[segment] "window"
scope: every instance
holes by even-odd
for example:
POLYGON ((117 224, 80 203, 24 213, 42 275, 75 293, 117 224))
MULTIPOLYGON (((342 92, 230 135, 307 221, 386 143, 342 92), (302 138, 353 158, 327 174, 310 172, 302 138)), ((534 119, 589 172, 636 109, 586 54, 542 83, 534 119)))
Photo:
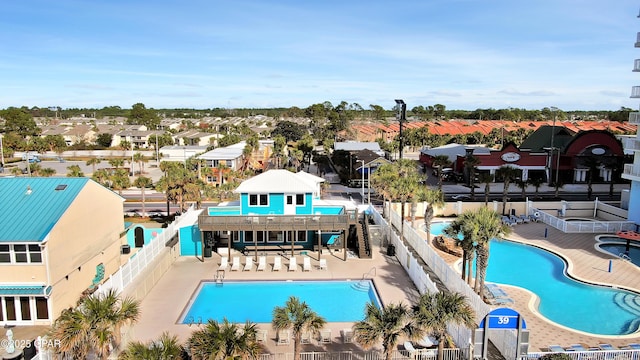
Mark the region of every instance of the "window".
POLYGON ((28 297, 20 297, 21 314, 22 320, 31 320, 30 302, 30 298, 28 297))
POLYGON ((44 320, 49 318, 48 309, 48 303, 46 298, 42 297, 37 297, 35 298, 36 304, 36 318, 40 320, 44 320))
POLYGON ((252 194, 250 194, 249 197, 249 205, 252 206, 257 206, 258 202, 258 195, 252 194))
POLYGON ((268 195, 264 194, 260 194, 260 205, 263 206, 267 206, 268 204, 268 195))
POLYGON ((32 245, 28 245, 29 257, 29 262, 32 263, 41 263, 42 261, 42 256, 40 248, 40 246, 36 244, 30 244, 32 245))
POLYGON ((268 206, 268 194, 250 194, 249 197, 249 205, 252 206, 268 206))
POLYGON ((11 263, 10 245, 0 245, 0 263, 11 263))
POLYGON ((304 205, 304 200, 305 195, 303 194, 296 194, 296 205, 300 206, 304 205))
POLYGON ((286 198, 286 204, 288 205, 292 205, 293 203, 293 196, 289 195, 287 195, 286 198))
POLYGON ((25 245, 19 245, 15 244, 17 245, 13 245, 15 258, 15 262, 18 263, 26 263, 28 262, 27 253, 27 246, 25 245))

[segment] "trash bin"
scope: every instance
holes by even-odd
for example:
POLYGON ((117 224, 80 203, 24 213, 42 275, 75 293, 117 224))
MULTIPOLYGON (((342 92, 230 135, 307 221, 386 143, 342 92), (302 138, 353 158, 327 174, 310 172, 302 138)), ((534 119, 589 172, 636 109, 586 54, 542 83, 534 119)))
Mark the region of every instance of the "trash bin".
POLYGON ((206 258, 211 258, 212 256, 212 248, 209 246, 205 246, 204 249, 204 255, 202 255, 206 258))
POLYGON ((387 247, 387 255, 390 256, 395 256, 395 246, 393 244, 389 244, 387 247))

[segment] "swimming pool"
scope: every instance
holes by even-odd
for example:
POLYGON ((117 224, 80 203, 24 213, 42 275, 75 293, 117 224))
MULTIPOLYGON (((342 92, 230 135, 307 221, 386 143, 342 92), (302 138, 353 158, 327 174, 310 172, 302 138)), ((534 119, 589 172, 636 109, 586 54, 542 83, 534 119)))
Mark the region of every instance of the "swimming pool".
MULTIPOLYGON (((490 258, 486 276, 487 281, 512 285, 524 288, 536 294, 539 298, 538 312, 552 322, 580 331, 601 335, 623 335, 637 332, 640 326, 640 295, 631 292, 605 287, 586 284, 575 280, 565 275, 566 264, 560 257, 545 250, 536 247, 508 241, 491 241, 490 246, 490 258), (513 270, 516 263, 518 272, 513 270)), ((440 226, 444 228, 446 224, 440 226)))
POLYGON ((621 238, 617 236, 607 235, 600 235, 595 238, 599 242, 596 247, 613 255, 619 257, 623 254, 635 265, 640 267, 640 248, 633 243, 630 244, 629 251, 630 252, 626 253, 626 240, 621 238))
POLYGON ((248 320, 255 323, 271 323, 273 309, 277 306, 283 306, 290 296, 295 296, 306 302, 311 309, 330 322, 355 322, 363 319, 366 304, 372 302, 381 308, 381 304, 373 282, 369 280, 355 281, 225 281, 222 285, 214 282, 202 282, 180 319, 180 323, 187 324, 198 322, 205 322, 210 319, 221 321, 225 318, 234 323, 243 323, 248 320))

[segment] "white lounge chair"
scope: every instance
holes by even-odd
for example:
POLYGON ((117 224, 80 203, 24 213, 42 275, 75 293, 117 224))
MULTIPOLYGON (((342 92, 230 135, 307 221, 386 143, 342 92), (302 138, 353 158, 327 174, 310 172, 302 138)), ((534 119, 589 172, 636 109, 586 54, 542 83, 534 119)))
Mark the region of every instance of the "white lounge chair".
POLYGON ((245 264, 243 270, 246 271, 250 271, 253 267, 253 258, 249 256, 248 255, 245 259, 245 264))
POLYGON ((565 348, 559 345, 549 345, 548 348, 550 352, 566 352, 565 348))
POLYGON ((288 272, 289 271, 296 271, 297 269, 297 260, 295 256, 292 256, 289 262, 288 272))
POLYGON ((257 271, 264 271, 266 267, 266 256, 260 256, 258 260, 257 271))
POLYGON ((328 269, 327 264, 327 260, 323 258, 322 257, 319 261, 319 269, 323 270, 327 270, 328 269))
POLYGON ((303 271, 311 271, 311 267, 310 258, 308 257, 304 257, 303 260, 303 271))
POLYGON ((228 257, 225 256, 221 258, 221 262, 219 267, 218 270, 225 271, 227 270, 228 266, 228 257))
POLYGON ((238 271, 240 268, 240 258, 238 257, 233 257, 232 264, 230 270, 233 271, 238 271))
POLYGON ((276 271, 280 271, 282 267, 281 258, 280 256, 275 256, 274 260, 273 269, 271 270, 276 271))
POLYGON ((348 328, 346 329, 341 330, 342 340, 343 338, 343 343, 352 343, 353 339, 353 330, 348 328))
POLYGON ((411 353, 412 352, 414 352, 416 350, 412 343, 409 341, 405 341, 407 342, 404 342, 403 346, 405 349, 406 350, 411 353))
POLYGON ((609 351, 614 350, 618 350, 618 348, 610 344, 606 343, 602 343, 597 346, 602 350, 609 351))

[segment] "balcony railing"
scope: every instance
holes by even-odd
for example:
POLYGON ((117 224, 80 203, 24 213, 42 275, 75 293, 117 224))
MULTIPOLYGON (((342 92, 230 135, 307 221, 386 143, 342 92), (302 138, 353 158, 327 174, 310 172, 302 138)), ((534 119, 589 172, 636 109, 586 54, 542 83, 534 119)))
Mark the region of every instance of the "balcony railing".
POLYGON ((333 215, 246 215, 216 216, 200 215, 198 221, 199 226, 201 230, 209 231, 214 230, 234 230, 238 231, 259 230, 339 230, 348 229, 351 218, 356 216, 348 212, 347 214, 333 215))
POLYGON ((640 181, 640 165, 636 167, 634 164, 625 164, 624 166, 623 177, 627 179, 640 181))
POLYGON ((633 112, 629 113, 629 123, 636 124, 640 124, 640 112, 633 112))
POLYGON ((623 139, 622 140, 623 148, 627 150, 638 151, 640 151, 640 141, 639 141, 635 138, 625 138, 623 139))
POLYGON ((630 98, 640 98, 640 86, 633 86, 632 88, 632 92, 630 98))
POLYGON ((640 72, 640 59, 635 59, 634 62, 634 66, 632 71, 635 72, 640 72))
POLYGON ((635 47, 638 47, 636 48, 640 47, 640 32, 638 32, 637 35, 637 40, 635 44, 635 47))

